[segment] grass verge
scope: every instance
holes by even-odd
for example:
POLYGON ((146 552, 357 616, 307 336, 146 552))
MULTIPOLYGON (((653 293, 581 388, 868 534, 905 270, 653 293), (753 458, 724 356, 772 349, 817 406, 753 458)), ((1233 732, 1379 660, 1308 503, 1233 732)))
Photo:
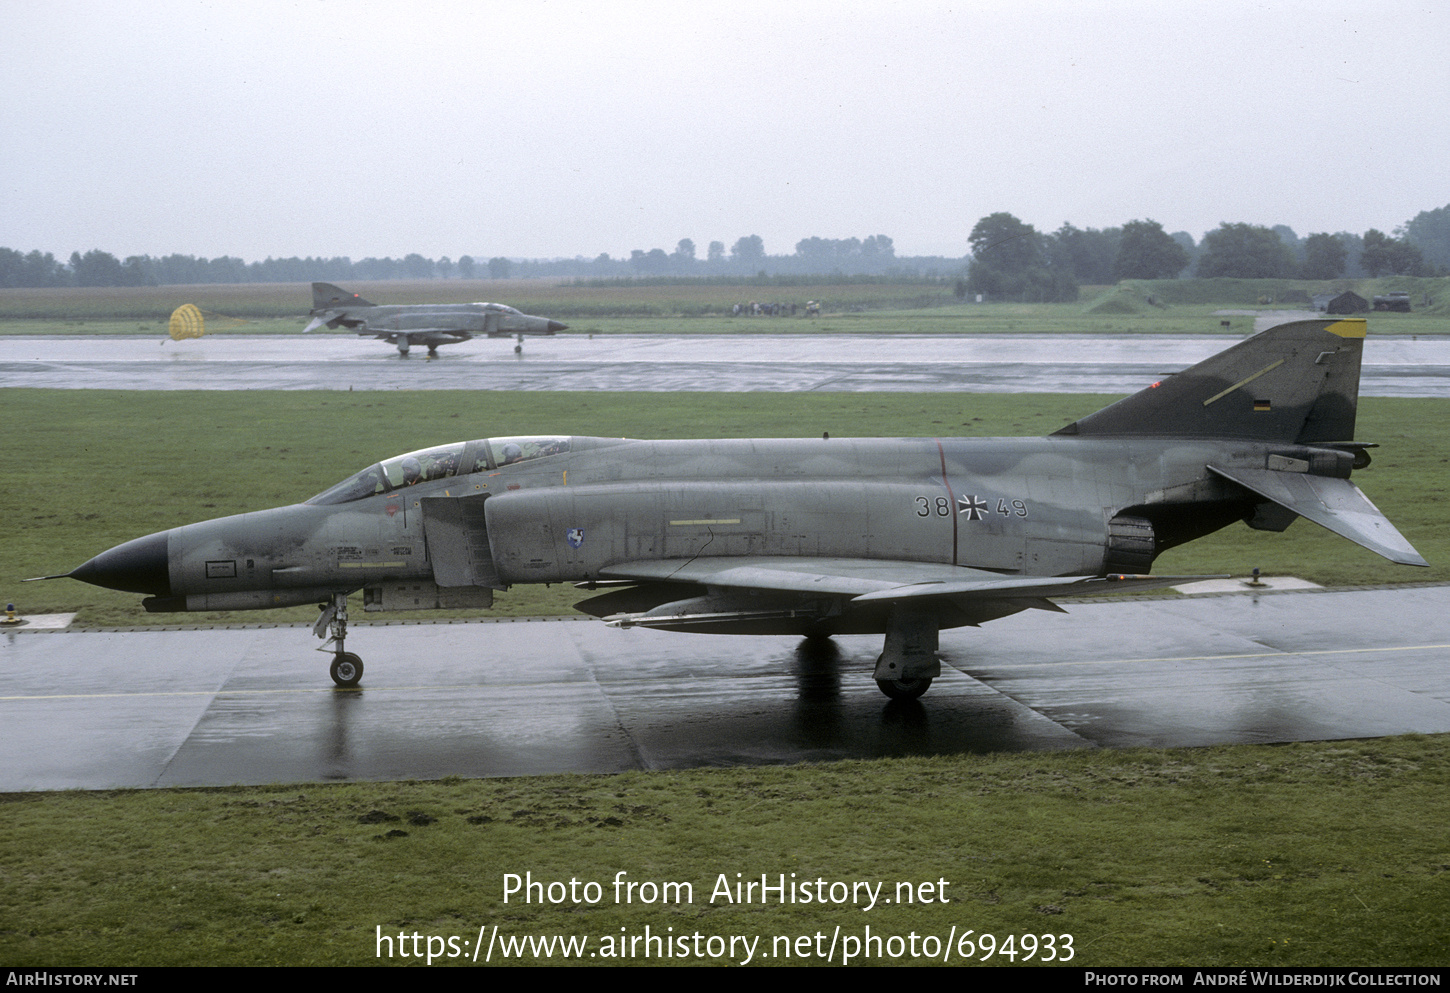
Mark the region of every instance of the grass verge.
MULTIPOLYGON (((1443 826, 1450 815, 1450 736, 1264 746, 919 758, 811 766, 432 782, 13 795, 0 796, 0 959, 8 965, 377 964, 380 934, 394 937, 391 964, 417 964, 430 936, 455 936, 454 954, 440 941, 434 965, 467 963, 481 926, 508 936, 587 936, 586 964, 644 963, 640 949, 607 945, 644 935, 757 938, 755 964, 815 964, 833 935, 898 937, 902 953, 862 961, 927 963, 907 953, 907 935, 946 937, 952 928, 1005 938, 1052 934, 1060 951, 1071 937, 1074 966, 1191 965, 1213 966, 1444 965, 1450 952, 1450 852, 1443 826), (764 874, 769 881, 880 882, 890 904, 730 902, 715 889, 764 874), (542 882, 599 883, 597 899, 503 898, 507 873, 542 882), (669 898, 616 899, 616 873, 629 883, 689 883, 669 898), (406 958, 398 953, 398 934, 424 936, 406 958)), ((525 951, 503 962, 565 964, 557 949, 552 957, 525 951)), ((741 962, 747 946, 732 951, 685 961, 741 962)))

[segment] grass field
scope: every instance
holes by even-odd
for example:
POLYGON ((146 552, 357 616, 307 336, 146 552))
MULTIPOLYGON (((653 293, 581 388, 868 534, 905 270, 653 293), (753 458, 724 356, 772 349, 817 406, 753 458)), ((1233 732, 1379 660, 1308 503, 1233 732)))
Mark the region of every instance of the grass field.
MULTIPOLYGON (((392 964, 417 964, 433 944, 434 966, 468 964, 478 936, 588 938, 583 964, 647 963, 636 942, 646 933, 687 939, 676 963, 816 964, 836 938, 836 958, 870 932, 880 943, 869 964, 927 964, 949 945, 949 964, 961 964, 963 947, 947 938, 973 931, 972 961, 1022 965, 1025 935, 1045 958, 1046 934, 1071 965, 1322 966, 1443 965, 1450 960, 1450 842, 1450 736, 1404 738, 1276 746, 964 756, 664 773, 0 796, 0 960, 7 965, 361 965, 378 963, 379 933, 392 939, 392 964), (853 903, 728 903, 715 887, 765 876, 771 881, 884 884, 872 910, 853 903), (503 898, 507 874, 545 883, 577 881, 576 897, 551 903, 542 887, 532 903, 503 898), (652 903, 615 897, 618 872, 627 883, 689 883, 652 903), (402 957, 397 935, 420 936, 402 957)), ((503 956, 496 940, 491 962, 566 963, 562 953, 503 956)))
MULTIPOLYGON (((1082 287, 1078 302, 1058 304, 966 303, 953 296, 951 283, 934 280, 870 282, 832 281, 794 285, 793 281, 576 282, 541 280, 485 281, 405 281, 362 283, 350 288, 376 303, 439 303, 493 300, 570 323, 570 333, 729 333, 749 330, 776 333, 1219 333, 1245 334, 1253 329, 1253 316, 1216 316, 1218 310, 1306 309, 1311 293, 1349 288, 1366 297, 1396 289, 1412 293, 1415 313, 1373 315, 1375 334, 1450 334, 1450 279, 1379 278, 1328 283, 1288 280, 1191 280, 1127 281, 1115 287, 1082 287), (730 318, 731 306, 755 301, 799 305, 796 318, 730 318), (803 316, 805 301, 820 300, 824 311, 820 320, 803 316)), ((181 303, 194 303, 207 314, 207 333, 297 333, 311 304, 310 286, 296 283, 77 289, 0 289, 0 334, 165 334, 167 317, 181 303)))

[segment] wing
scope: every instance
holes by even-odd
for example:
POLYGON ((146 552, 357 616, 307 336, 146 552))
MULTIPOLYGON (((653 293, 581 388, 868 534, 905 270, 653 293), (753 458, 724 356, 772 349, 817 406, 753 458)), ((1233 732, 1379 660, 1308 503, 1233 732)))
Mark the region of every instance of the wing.
POLYGON ((604 577, 637 585, 637 590, 616 590, 576 606, 620 626, 691 627, 725 627, 732 621, 755 625, 771 619, 810 620, 852 613, 878 613, 900 603, 954 610, 963 617, 996 616, 1031 607, 1060 611, 1050 597, 1089 596, 1135 588, 1163 587, 1209 577, 1105 575, 1101 576, 1051 577, 1006 576, 981 570, 931 563, 843 558, 718 557, 624 563, 601 570, 604 577))

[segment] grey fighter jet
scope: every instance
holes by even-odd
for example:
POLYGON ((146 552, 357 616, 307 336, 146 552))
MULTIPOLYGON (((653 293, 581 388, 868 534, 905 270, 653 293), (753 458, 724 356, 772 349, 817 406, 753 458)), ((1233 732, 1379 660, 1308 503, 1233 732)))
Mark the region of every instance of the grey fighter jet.
POLYGON ((356 685, 363 663, 345 648, 347 596, 361 589, 365 611, 489 606, 495 593, 521 583, 574 583, 595 593, 577 607, 614 625, 715 633, 885 634, 873 676, 888 697, 915 698, 939 675, 938 632, 1035 608, 1061 612, 1054 599, 1183 581, 1148 574, 1158 553, 1239 521, 1259 530, 1281 531, 1300 515, 1401 564, 1427 563, 1349 478, 1374 445, 1353 439, 1365 320, 1306 320, 1270 329, 1043 438, 974 438, 643 441, 588 437, 495 437, 426 448, 373 464, 300 504, 178 527, 106 550, 67 575, 91 584, 146 595, 148 611, 217 611, 320 604, 317 637, 327 638, 336 683, 356 685))
POLYGON ((545 318, 527 315, 512 307, 496 303, 377 305, 329 283, 313 282, 312 321, 303 329, 307 333, 324 326, 330 329, 346 327, 365 337, 375 337, 393 344, 402 356, 407 356, 411 346, 424 345, 432 357, 440 345, 465 341, 480 335, 492 338, 516 336, 515 353, 521 352, 524 335, 552 335, 567 328, 565 324, 545 318))

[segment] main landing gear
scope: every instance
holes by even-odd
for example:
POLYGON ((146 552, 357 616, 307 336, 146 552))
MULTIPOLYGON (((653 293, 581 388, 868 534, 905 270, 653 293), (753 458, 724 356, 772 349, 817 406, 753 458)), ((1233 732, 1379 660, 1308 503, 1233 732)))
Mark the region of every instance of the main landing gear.
POLYGON ((934 680, 930 676, 911 679, 876 679, 877 687, 886 695, 894 700, 915 700, 924 694, 929 688, 934 680))
POLYGON ((364 666, 359 656, 344 649, 347 623, 347 593, 336 593, 329 603, 323 604, 319 618, 314 628, 314 634, 320 638, 331 636, 318 650, 323 652, 332 651, 334 655, 329 674, 338 687, 351 688, 358 686, 363 674, 364 666))
POLYGON ((893 607, 889 616, 883 653, 878 658, 874 676, 880 691, 894 700, 915 700, 925 693, 942 670, 938 658, 940 621, 933 612, 898 605, 893 607))

